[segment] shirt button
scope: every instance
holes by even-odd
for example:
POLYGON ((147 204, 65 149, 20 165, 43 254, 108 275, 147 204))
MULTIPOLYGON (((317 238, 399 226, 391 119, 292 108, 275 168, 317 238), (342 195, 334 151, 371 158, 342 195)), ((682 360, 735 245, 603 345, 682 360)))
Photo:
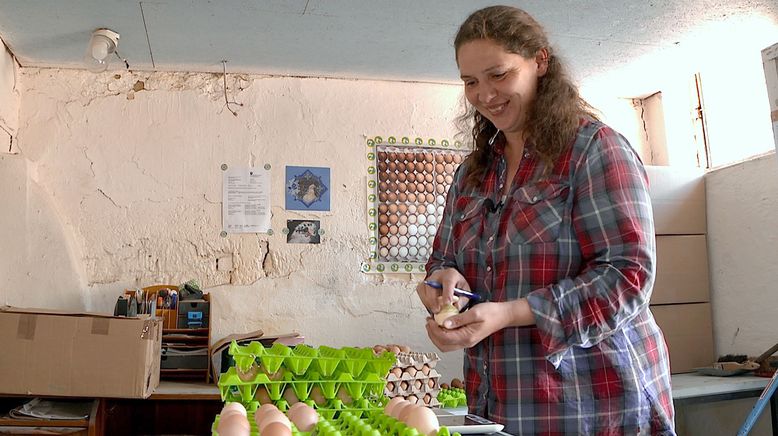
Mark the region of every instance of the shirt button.
POLYGON ((461 214, 460 215, 460 220, 463 220, 465 218, 465 214, 463 213, 461 214))
POLYGON ((492 270, 491 266, 487 266, 487 269, 486 267, 487 272, 490 272, 492 270))
POLYGON ((503 188, 504 184, 500 184, 499 187, 501 190, 503 188))
POLYGON ((488 238, 488 242, 492 242, 494 240, 494 236, 491 236, 488 238))
POLYGON ((532 199, 533 202, 537 202, 538 198, 537 196, 534 196, 532 199))
POLYGON ((528 158, 530 154, 527 150, 524 154, 524 157, 528 158))

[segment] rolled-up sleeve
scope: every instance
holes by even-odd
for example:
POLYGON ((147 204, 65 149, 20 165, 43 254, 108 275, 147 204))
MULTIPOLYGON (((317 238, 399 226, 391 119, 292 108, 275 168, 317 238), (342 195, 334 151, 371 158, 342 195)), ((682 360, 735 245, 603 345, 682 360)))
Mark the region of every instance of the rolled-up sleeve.
POLYGON ((580 249, 583 261, 580 274, 528 293, 527 298, 535 317, 547 358, 557 368, 568 349, 575 346, 587 348, 595 345, 640 313, 648 304, 654 280, 655 264, 655 246, 653 220, 645 170, 639 158, 626 139, 608 127, 602 127, 594 134, 586 151, 578 162, 573 163, 575 169, 572 213, 572 228, 580 249))

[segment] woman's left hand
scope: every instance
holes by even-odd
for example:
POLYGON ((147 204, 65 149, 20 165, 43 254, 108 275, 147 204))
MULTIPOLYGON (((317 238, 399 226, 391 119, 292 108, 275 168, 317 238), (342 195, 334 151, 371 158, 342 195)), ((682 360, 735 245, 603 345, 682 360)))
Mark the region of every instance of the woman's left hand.
POLYGON ((444 323, 448 328, 439 326, 432 317, 427 318, 426 328, 430 339, 441 351, 445 352, 472 347, 491 334, 506 327, 510 324, 509 306, 505 303, 495 302, 485 302, 476 305, 465 312, 449 318, 444 323))

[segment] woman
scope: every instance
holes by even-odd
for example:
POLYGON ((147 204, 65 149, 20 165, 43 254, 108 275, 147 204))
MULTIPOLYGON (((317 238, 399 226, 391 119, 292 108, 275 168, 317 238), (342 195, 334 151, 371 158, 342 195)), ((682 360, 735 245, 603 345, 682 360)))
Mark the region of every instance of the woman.
POLYGON ((519 434, 674 434, 667 347, 648 307, 655 271, 654 227, 644 167, 626 139, 596 119, 592 109, 569 81, 541 26, 523 10, 498 5, 474 12, 461 26, 455 39, 456 57, 470 110, 474 151, 457 171, 427 267, 428 279, 442 283, 443 293, 422 283, 416 288, 424 305, 434 314, 453 299, 453 287, 474 290, 484 301, 438 325, 431 317, 427 322, 428 336, 442 352, 465 348, 464 374, 470 412, 504 424, 508 433, 519 434))

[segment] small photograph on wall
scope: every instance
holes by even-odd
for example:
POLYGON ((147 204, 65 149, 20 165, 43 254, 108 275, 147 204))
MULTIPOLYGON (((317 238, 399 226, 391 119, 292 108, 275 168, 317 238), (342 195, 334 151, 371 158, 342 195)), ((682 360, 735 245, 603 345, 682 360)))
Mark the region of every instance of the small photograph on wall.
POLYGON ((320 220, 287 220, 287 227, 288 231, 287 238, 287 243, 319 244, 321 238, 319 233, 320 225, 320 220))
POLYGON ((330 168, 286 166, 286 199, 285 204, 286 210, 325 211, 330 211, 330 168))

